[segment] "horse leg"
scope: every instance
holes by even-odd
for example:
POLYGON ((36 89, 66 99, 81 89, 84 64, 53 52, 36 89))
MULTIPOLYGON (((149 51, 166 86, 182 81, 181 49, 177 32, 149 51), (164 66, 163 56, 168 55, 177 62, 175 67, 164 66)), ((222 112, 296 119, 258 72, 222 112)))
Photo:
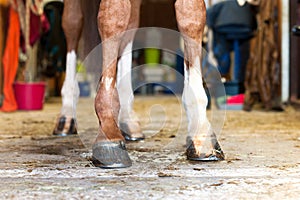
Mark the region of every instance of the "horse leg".
POLYGON ((77 134, 76 121, 76 106, 79 96, 79 87, 76 78, 76 61, 77 57, 76 52, 82 29, 83 23, 83 17, 80 0, 64 0, 64 9, 62 21, 62 26, 66 37, 67 47, 66 75, 63 86, 61 91, 62 99, 62 109, 55 128, 53 132, 54 135, 62 135, 77 134))
POLYGON ((127 141, 136 141, 143 140, 144 136, 142 133, 138 119, 133 109, 134 94, 133 93, 131 79, 132 57, 132 50, 133 42, 136 31, 134 29, 138 28, 139 24, 139 19, 141 0, 130 0, 131 4, 131 13, 129 23, 127 28, 128 32, 124 36, 122 40, 120 49, 121 57, 118 62, 117 79, 117 87, 119 95, 120 105, 119 122, 119 126, 123 135, 127 141))
POLYGON ((118 127, 117 119, 119 110, 119 100, 116 87, 117 61, 121 40, 122 34, 127 28, 129 22, 131 5, 129 0, 102 0, 100 4, 98 16, 98 27, 100 35, 102 39, 103 55, 103 66, 102 75, 99 82, 99 88, 95 100, 95 109, 99 122, 99 133, 93 146, 93 151, 92 160, 95 165, 104 168, 114 168, 127 167, 131 166, 131 161, 125 147, 124 138, 118 127))
POLYGON ((188 127, 187 148, 187 158, 191 160, 208 161, 224 160, 224 155, 219 145, 216 137, 206 116, 206 108, 208 101, 203 85, 201 70, 201 62, 202 36, 206 19, 206 10, 204 0, 177 0, 175 4, 177 22, 179 29, 183 36, 185 49, 185 79, 183 97, 183 101, 186 111, 188 119, 188 127))

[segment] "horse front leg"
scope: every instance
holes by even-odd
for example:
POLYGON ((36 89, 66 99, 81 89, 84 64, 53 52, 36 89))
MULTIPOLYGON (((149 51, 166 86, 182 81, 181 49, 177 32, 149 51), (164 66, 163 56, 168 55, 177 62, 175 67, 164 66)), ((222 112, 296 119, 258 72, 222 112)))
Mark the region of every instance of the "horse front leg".
POLYGON ((118 125, 119 100, 116 85, 117 61, 122 35, 127 28, 129 22, 131 5, 129 0, 102 0, 100 4, 98 16, 98 28, 102 40, 103 54, 103 66, 102 75, 99 82, 99 88, 95 100, 95 109, 99 122, 99 133, 93 146, 93 153, 92 157, 94 165, 104 168, 118 168, 131 166, 131 161, 125 147, 124 139, 118 125))
POLYGON ((122 40, 120 51, 121 57, 118 62, 117 79, 117 87, 119 95, 120 105, 119 122, 119 126, 123 135, 127 141, 137 141, 142 140, 146 137, 142 133, 140 126, 139 121, 133 109, 134 94, 133 93, 131 78, 132 60, 132 52, 133 42, 136 31, 135 29, 139 27, 139 20, 141 0, 130 0, 131 4, 131 13, 129 23, 127 28, 128 32, 127 31, 122 40))
POLYGON ((203 85, 201 69, 202 36, 206 19, 206 10, 204 0, 177 0, 175 4, 176 14, 179 29, 184 39, 185 53, 185 79, 183 97, 183 101, 186 111, 188 119, 188 127, 187 148, 187 158, 191 160, 208 161, 224 160, 224 155, 219 144, 206 115, 206 108, 208 101, 203 85))
POLYGON ((78 83, 76 79, 76 65, 77 57, 76 53, 80 36, 82 31, 83 21, 83 16, 80 3, 80 0, 64 0, 64 9, 62 21, 62 26, 66 37, 67 47, 66 75, 63 86, 61 91, 62 99, 62 106, 60 115, 57 120, 56 126, 53 132, 54 135, 61 135, 63 136, 73 134, 77 134, 76 115, 76 106, 79 96, 79 88, 78 83))

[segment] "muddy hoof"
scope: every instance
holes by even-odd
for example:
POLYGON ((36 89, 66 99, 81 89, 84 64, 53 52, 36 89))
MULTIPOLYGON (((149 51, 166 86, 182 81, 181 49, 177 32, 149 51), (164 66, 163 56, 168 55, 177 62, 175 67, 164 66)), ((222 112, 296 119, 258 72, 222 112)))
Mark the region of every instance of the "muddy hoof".
POLYGON ((208 161, 221 161, 225 159, 225 156, 223 152, 220 147, 219 143, 217 142, 214 143, 214 148, 211 154, 200 153, 199 155, 196 151, 195 145, 192 141, 187 149, 186 153, 187 157, 188 160, 197 161, 207 162, 208 161))
POLYGON ((128 134, 133 132, 126 123, 120 123, 120 127, 122 134, 126 141, 140 141, 145 139, 145 137, 142 133, 134 134, 128 134))
POLYGON ((133 164, 130 158, 126 149, 125 144, 123 141, 113 142, 108 141, 105 141, 94 144, 92 151, 92 160, 93 164, 97 167, 109 169, 118 168, 124 168, 129 167, 133 164))
POLYGON ((76 122, 74 118, 68 118, 65 116, 61 116, 58 120, 58 122, 53 132, 53 135, 61 136, 65 136, 77 134, 77 131, 76 122))

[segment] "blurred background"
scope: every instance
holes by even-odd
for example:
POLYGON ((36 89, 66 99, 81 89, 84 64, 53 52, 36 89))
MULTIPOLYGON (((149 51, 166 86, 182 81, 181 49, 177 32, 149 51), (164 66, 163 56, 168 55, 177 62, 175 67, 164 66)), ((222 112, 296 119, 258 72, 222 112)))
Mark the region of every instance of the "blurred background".
MULTIPOLYGON (((221 75, 227 97, 223 97, 217 101, 221 109, 222 104, 227 104, 227 108, 237 109, 252 110, 256 104, 260 104, 260 109, 282 111, 284 104, 299 105, 300 93, 300 57, 298 52, 300 47, 299 33, 300 17, 300 0, 206 0, 207 14, 207 20, 203 44, 204 51, 202 64, 203 74, 207 75, 211 68, 218 70, 221 75)), ((13 111, 19 108, 9 104, 14 101, 16 87, 14 83, 23 83, 42 82, 46 87, 44 97, 47 98, 60 96, 60 92, 65 76, 66 50, 66 43, 61 24, 64 2, 59 0, 0 0, 0 106, 2 111, 13 111)), ((168 37, 154 30, 146 37, 154 38, 158 42, 165 42, 165 38, 169 38, 174 47, 176 53, 154 48, 137 49, 133 51, 133 67, 144 65, 141 75, 135 78, 142 82, 147 79, 157 84, 147 84, 137 89, 134 93, 144 95, 181 93, 180 84, 175 84, 174 89, 167 88, 163 85, 183 82, 175 73, 183 74, 183 50, 180 37, 168 37), (163 68, 159 65, 169 66, 163 68)), ((82 98, 92 94, 84 61, 89 53, 101 42, 98 34, 96 17, 100 0, 90 0, 88 4, 82 2, 82 9, 85 14, 83 30, 79 44, 77 70, 82 98)), ((175 17, 174 0, 143 0, 141 7, 140 22, 140 27, 158 27, 178 31, 175 17)), ((140 40, 146 38, 138 32, 134 45, 139 46, 140 40)), ((208 90, 214 80, 204 77, 208 90)))

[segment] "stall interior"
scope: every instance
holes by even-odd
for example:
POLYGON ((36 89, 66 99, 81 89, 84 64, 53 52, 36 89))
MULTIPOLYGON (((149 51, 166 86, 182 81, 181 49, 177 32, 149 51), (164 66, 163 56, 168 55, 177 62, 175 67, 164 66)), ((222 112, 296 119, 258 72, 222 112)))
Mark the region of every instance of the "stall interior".
MULTIPOLYGON (((250 111, 256 103, 261 104, 263 109, 270 110, 270 109, 281 110, 280 93, 280 53, 278 45, 280 40, 279 27, 279 16, 278 1, 260 0, 253 4, 249 1, 241 6, 237 0, 217 1, 208 0, 207 5, 207 27, 203 44, 204 53, 202 67, 205 76, 213 68, 218 70, 221 75, 227 97, 209 93, 209 89, 214 81, 208 78, 205 82, 208 96, 217 98, 216 105, 222 108, 222 104, 227 104, 227 109, 242 109, 250 111)), ((60 96, 60 91, 65 77, 66 43, 61 24, 63 9, 63 1, 26 1, 18 0, 9 2, 2 0, 0 6, 1 11, 0 24, 1 28, 0 39, 0 53, 1 57, 0 72, 0 106, 2 111, 12 111, 17 109, 13 97, 14 92, 11 86, 16 81, 30 82, 41 81, 46 83, 45 97, 60 96), (5 51, 9 51, 11 44, 20 51, 13 51, 14 58, 18 62, 9 65, 15 65, 15 72, 5 70, 5 51), (20 35, 8 34, 18 27, 20 35), (7 101, 11 102, 11 106, 7 106, 7 101)), ((133 54, 133 67, 144 65, 142 75, 135 78, 139 81, 148 80, 148 82, 135 90, 136 94, 160 94, 181 93, 183 84, 177 84, 184 80, 175 74, 184 75, 184 66, 183 51, 180 38, 173 38, 171 43, 177 48, 172 52, 162 49, 154 48, 134 49, 133 54), (169 66, 161 69, 160 65, 169 66)), ((158 1, 144 0, 141 7, 140 27, 158 27, 178 31, 175 17, 174 0, 164 0, 158 1)), ((99 0, 95 0, 93 9, 89 9, 89 14, 87 20, 94 23, 86 23, 79 46, 79 57, 77 69, 78 74, 82 74, 80 83, 82 87, 81 96, 91 96, 93 92, 86 77, 88 72, 85 68, 84 61, 87 56, 100 41, 96 26, 96 20, 89 20, 97 15, 99 0)), ((299 58, 296 54, 299 47, 299 38, 291 35, 291 99, 296 100, 300 98, 299 58)), ((299 1, 290 5, 298 8, 291 13, 291 23, 300 24, 299 17, 299 1)), ((169 37, 161 36, 153 29, 150 37, 156 37, 158 42, 169 37)), ((137 32, 136 44, 139 37, 137 32)))

